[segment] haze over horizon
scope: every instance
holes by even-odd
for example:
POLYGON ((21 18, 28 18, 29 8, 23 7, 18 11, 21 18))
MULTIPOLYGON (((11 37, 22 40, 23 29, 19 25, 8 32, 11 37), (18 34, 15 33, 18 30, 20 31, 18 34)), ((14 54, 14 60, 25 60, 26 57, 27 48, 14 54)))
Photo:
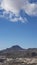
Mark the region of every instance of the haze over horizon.
POLYGON ((35 0, 13 0, 15 1, 11 0, 1 0, 3 1, 0 0, 0 4, 1 2, 0 7, 0 50, 8 48, 15 45, 18 45, 23 48, 37 48, 37 1, 35 0))

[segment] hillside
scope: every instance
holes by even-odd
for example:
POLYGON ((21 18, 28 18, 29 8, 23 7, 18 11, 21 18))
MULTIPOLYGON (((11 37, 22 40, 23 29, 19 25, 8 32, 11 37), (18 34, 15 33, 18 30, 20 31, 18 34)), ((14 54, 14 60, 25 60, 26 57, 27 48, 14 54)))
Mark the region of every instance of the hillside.
POLYGON ((22 57, 20 58, 31 57, 37 57, 37 48, 34 48, 24 49, 17 45, 13 46, 9 48, 5 49, 1 51, 0 50, 0 55, 3 55, 7 57, 15 58, 20 57, 18 58, 22 57))

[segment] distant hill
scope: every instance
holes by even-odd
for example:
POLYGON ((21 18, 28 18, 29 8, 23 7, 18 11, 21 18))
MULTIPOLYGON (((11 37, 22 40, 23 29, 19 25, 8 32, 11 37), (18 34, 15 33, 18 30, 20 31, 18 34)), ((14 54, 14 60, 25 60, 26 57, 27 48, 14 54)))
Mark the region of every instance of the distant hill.
POLYGON ((19 57, 37 57, 37 48, 34 48, 24 49, 17 45, 13 46, 9 48, 5 49, 1 51, 0 50, 0 55, 6 55, 4 56, 14 58, 19 57))
POLYGON ((26 50, 17 45, 15 45, 11 47, 0 51, 0 53, 10 53, 18 51, 21 51, 26 50))
POLYGON ((10 49, 18 51, 16 50, 20 51, 18 50, 24 50, 24 49, 17 45, 13 46, 10 48, 10 49))

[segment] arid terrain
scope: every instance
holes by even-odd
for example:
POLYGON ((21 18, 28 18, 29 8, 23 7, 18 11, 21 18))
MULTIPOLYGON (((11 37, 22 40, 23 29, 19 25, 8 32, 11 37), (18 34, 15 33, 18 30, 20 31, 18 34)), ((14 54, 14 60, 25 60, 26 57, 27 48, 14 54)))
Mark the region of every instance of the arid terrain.
POLYGON ((0 65, 37 65, 37 49, 33 48, 35 49, 22 49, 21 47, 17 46, 13 46, 13 47, 5 49, 5 50, 0 51, 0 65))
POLYGON ((0 65, 37 65, 37 58, 18 58, 14 59, 10 58, 0 58, 0 65))

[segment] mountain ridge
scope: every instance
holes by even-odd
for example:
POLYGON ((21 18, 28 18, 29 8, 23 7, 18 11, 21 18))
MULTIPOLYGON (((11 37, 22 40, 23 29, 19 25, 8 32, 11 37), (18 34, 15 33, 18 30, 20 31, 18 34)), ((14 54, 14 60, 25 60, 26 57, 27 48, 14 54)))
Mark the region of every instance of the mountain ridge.
POLYGON ((19 57, 31 57, 35 56, 33 57, 37 56, 37 48, 32 48, 24 49, 17 45, 15 45, 11 47, 3 50, 1 52, 0 50, 0 55, 5 55, 6 57, 10 57, 14 58, 19 57))

